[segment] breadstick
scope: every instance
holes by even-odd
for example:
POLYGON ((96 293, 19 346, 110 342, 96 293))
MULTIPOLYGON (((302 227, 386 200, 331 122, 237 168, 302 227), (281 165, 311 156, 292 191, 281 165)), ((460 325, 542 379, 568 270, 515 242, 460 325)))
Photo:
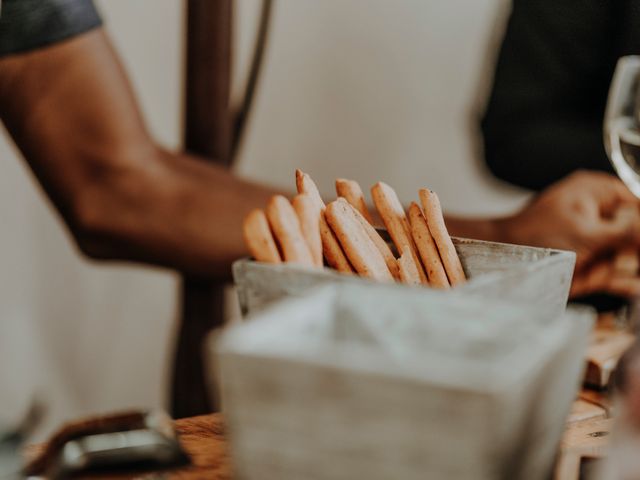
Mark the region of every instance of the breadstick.
POLYGON ((407 248, 411 255, 411 259, 415 262, 422 284, 428 284, 428 280, 420 262, 415 244, 412 237, 410 228, 403 208, 394 190, 388 185, 382 182, 378 182, 371 190, 373 201, 400 255, 407 248))
POLYGON ((245 242, 251 254, 255 260, 268 263, 281 263, 281 258, 269 226, 267 218, 264 212, 260 209, 254 209, 245 217, 243 225, 243 230, 245 242))
POLYGON ((359 274, 378 281, 393 282, 393 278, 382 255, 367 234, 354 212, 355 211, 342 197, 328 204, 325 212, 326 220, 336 235, 348 259, 359 274))
POLYGON ((293 198, 292 203, 299 220, 302 232, 310 251, 315 265, 321 267, 323 266, 322 242, 320 232, 320 223, 321 211, 316 202, 314 202, 309 194, 299 194, 293 198))
POLYGON ((421 209, 417 203, 412 202, 409 209, 409 219, 413 237, 427 274, 430 286, 447 289, 450 285, 436 245, 430 232, 428 226, 421 209))
POLYGON ((399 267, 400 278, 403 283, 410 285, 421 285, 421 281, 418 270, 416 268, 416 264, 412 261, 411 252, 406 248, 400 257, 397 262, 399 267))
POLYGON ((337 195, 344 198, 366 219, 369 224, 373 224, 373 220, 366 204, 363 192, 360 186, 356 181, 340 178, 335 181, 337 195))
POLYGON ((267 206, 266 214, 272 229, 281 248, 285 262, 300 263, 298 264, 313 266, 313 261, 311 253, 302 233, 299 221, 293 208, 287 199, 281 195, 276 195, 272 197, 267 206))
MULTIPOLYGON (((640 264, 639 252, 635 246, 631 245, 629 246, 624 246, 616 253, 614 260, 614 271, 618 276, 633 277, 639 274, 640 264)), ((636 205, 626 205, 618 208, 614 216, 614 221, 630 224, 638 220, 639 213, 636 205)))
POLYGON ((455 286, 466 281, 465 273, 452 241, 449 235, 445 224, 439 199, 436 193, 426 189, 420 189, 419 193, 425 216, 429 230, 436 244, 451 286, 455 286))
POLYGON ((313 200, 321 210, 320 229, 324 256, 329 266, 343 273, 353 273, 353 269, 350 264, 333 232, 327 223, 324 215, 325 205, 320 195, 316 185, 309 175, 298 169, 296 171, 296 182, 298 193, 302 193, 309 194, 313 200))
POLYGON ((351 209, 362 225, 368 235, 380 252, 385 260, 388 268, 392 275, 396 279, 400 279, 398 263, 391 250, 385 241, 376 230, 362 215, 353 205, 350 205, 351 209))
POLYGON ((314 202, 316 202, 322 209, 326 208, 324 202, 315 183, 308 174, 304 173, 300 169, 296 169, 296 184, 297 190, 299 194, 309 194, 314 202))

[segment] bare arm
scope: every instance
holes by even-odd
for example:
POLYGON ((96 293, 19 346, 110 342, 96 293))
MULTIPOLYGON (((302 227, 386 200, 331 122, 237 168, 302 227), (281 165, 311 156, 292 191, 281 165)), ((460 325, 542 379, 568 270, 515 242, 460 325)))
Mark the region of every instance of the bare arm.
POLYGON ((185 154, 164 151, 156 145, 147 132, 125 73, 105 33, 100 29, 54 46, 30 53, 0 59, 0 115, 31 168, 66 222, 81 250, 93 258, 135 260, 174 268, 193 274, 212 276, 228 276, 230 262, 246 253, 241 234, 241 220, 250 209, 265 204, 273 190, 238 179, 227 171, 185 154))

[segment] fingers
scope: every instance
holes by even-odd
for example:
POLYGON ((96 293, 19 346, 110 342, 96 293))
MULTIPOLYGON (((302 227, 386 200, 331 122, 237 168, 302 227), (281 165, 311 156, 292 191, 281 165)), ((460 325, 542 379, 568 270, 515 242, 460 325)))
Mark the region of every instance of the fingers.
POLYGON ((605 212, 614 210, 620 203, 637 203, 638 200, 619 178, 610 174, 602 172, 584 170, 573 173, 561 183, 569 183, 574 184, 574 188, 584 191, 588 191, 590 195, 594 195, 603 211, 605 212))
MULTIPOLYGON (((613 262, 613 267, 615 274, 624 277, 632 277, 636 275, 640 268, 640 260, 636 246, 632 244, 622 246, 615 256, 613 262)), ((640 215, 636 206, 630 204, 618 208, 614 218, 615 223, 629 224, 627 228, 633 229, 633 225, 640 223, 640 215)))
POLYGON ((637 249, 633 246, 627 246, 620 249, 613 260, 613 269, 616 275, 622 277, 632 277, 638 274, 640 267, 640 258, 637 249))
POLYGON ((351 264, 360 275, 379 281, 393 282, 393 278, 385 262, 384 258, 366 232, 362 224, 358 219, 353 208, 342 197, 326 206, 325 215, 327 222, 335 233, 345 253, 351 264))
POLYGON ((299 194, 293 198, 292 203, 294 209, 298 217, 303 235, 306 241, 312 256, 313 261, 316 266, 323 267, 323 262, 322 242, 320 231, 320 224, 321 210, 315 201, 313 201, 310 195, 306 194, 299 194))
POLYGON ((370 224, 374 223, 372 217, 367 207, 362 189, 358 183, 354 181, 341 178, 338 178, 335 183, 337 195, 346 199, 348 203, 352 205, 366 220, 370 224))
POLYGON ((438 196, 430 190, 426 189, 421 189, 419 193, 428 227, 437 247, 451 286, 455 286, 466 281, 466 277, 457 253, 447 230, 438 196))
POLYGON ((251 254, 255 260, 268 263, 281 263, 281 258, 271 231, 269 225, 266 215, 261 209, 255 209, 248 214, 243 223, 243 231, 245 242, 251 254))
POLYGON ((571 286, 570 297, 573 298, 594 293, 607 293, 628 298, 635 298, 640 296, 640 277, 637 276, 637 271, 633 276, 621 275, 616 272, 614 263, 608 260, 602 260, 581 272, 576 272, 571 286))
POLYGON ((266 213, 267 217, 281 248, 284 260, 287 262, 297 263, 310 266, 314 265, 313 258, 302 233, 298 218, 293 208, 287 199, 283 196, 279 195, 275 195, 268 203, 266 213))
POLYGON ((596 250, 615 249, 627 247, 633 248, 640 245, 640 212, 636 204, 624 204, 616 209, 611 218, 600 218, 598 222, 591 227, 588 225, 583 229, 583 233, 594 241, 596 250))
POLYGON ((415 244, 411 235, 410 227, 403 208, 394 190, 388 185, 382 182, 379 182, 372 187, 371 192, 374 203, 399 253, 401 254, 406 251, 410 252, 411 261, 415 263, 421 279, 421 283, 428 284, 428 280, 420 262, 415 244))

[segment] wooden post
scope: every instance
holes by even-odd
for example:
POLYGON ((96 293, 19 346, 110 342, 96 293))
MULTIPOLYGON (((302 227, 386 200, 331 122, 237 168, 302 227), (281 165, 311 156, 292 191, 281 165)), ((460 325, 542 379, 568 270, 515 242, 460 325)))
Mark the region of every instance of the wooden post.
MULTIPOLYGON (((232 0, 186 0, 186 58, 184 140, 186 150, 204 157, 209 161, 229 166, 231 161, 232 121, 230 106, 232 19, 232 0)), ((181 321, 174 366, 172 386, 172 413, 175 418, 207 413, 218 408, 207 387, 203 358, 203 339, 211 329, 222 325, 224 313, 224 283, 197 278, 183 277, 181 289, 181 321)))

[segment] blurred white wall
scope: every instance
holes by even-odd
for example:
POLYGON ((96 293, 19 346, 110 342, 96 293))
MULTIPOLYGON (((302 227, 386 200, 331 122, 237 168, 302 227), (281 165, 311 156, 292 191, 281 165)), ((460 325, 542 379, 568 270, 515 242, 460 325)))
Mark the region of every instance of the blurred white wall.
MULTIPOLYGON (((258 97, 249 136, 242 152, 238 171, 292 189, 294 168, 302 165, 315 178, 324 194, 333 195, 333 180, 339 176, 356 179, 366 188, 381 179, 395 187, 404 203, 415 199, 418 188, 428 186, 438 192, 445 208, 453 212, 479 214, 510 211, 526 197, 522 193, 494 182, 475 158, 470 130, 470 112, 477 106, 484 75, 493 69, 486 61, 491 39, 501 33, 508 8, 506 0, 327 0, 275 0, 273 32, 267 58, 263 87, 258 97)), ((244 19, 257 9, 258 0, 244 0, 239 3, 244 19)), ((249 25, 240 30, 241 44, 249 43, 245 38, 249 25)))
MULTIPOLYGON (((293 170, 299 166, 311 172, 326 195, 331 195, 333 178, 341 176, 357 179, 366 187, 381 179, 395 186, 404 202, 414 198, 417 188, 427 185, 438 191, 449 211, 478 214, 511 210, 526 197, 491 181, 474 157, 469 127, 470 110, 475 104, 486 52, 501 0, 276 0, 272 38, 268 51, 262 86, 238 166, 239 173, 293 189, 293 170)), ((69 416, 130 406, 152 406, 164 404, 176 306, 176 276, 155 270, 119 265, 95 265, 80 258, 61 223, 20 161, 7 138, 0 139, 0 398, 0 420, 19 410, 22 400, 38 387, 52 404, 48 427, 69 416)), ((109 30, 129 72, 152 132, 166 145, 176 147, 180 139, 183 3, 176 0, 97 0, 109 30)), ((259 0, 237 0, 237 91, 241 85, 253 34, 259 0)))

